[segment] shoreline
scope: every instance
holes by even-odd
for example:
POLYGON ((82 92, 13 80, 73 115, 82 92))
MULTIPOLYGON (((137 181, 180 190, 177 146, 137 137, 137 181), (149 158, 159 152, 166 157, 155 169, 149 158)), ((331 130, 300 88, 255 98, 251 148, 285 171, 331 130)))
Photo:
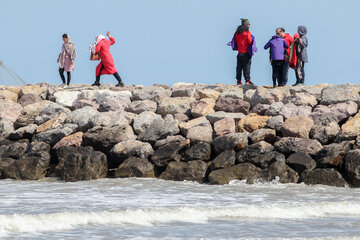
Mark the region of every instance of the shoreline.
POLYGON ((257 179, 268 183, 276 179, 281 183, 300 183, 360 187, 360 178, 358 174, 360 166, 360 85, 335 85, 325 84, 310 86, 261 87, 250 85, 239 86, 218 84, 214 85, 183 83, 177 83, 170 87, 165 85, 116 87, 106 84, 96 87, 88 85, 75 85, 65 88, 44 83, 17 87, 0 85, 0 179, 38 180, 44 177, 58 177, 65 181, 75 181, 108 178, 144 177, 180 181, 186 180, 214 184, 226 184, 233 180, 245 180, 251 184, 257 179))

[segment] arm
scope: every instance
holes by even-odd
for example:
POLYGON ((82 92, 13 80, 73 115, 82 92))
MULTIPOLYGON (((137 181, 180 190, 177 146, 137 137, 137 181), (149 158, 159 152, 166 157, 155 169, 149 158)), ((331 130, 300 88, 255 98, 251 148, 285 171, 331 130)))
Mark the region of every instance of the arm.
POLYGON ((285 49, 288 49, 289 45, 287 44, 285 40, 283 40, 283 44, 285 49))
POLYGON ((103 42, 99 42, 95 47, 95 53, 99 53, 101 51, 102 43, 103 42))
POLYGON ((304 38, 300 38, 300 43, 302 48, 306 48, 308 45, 308 41, 306 37, 304 38))
POLYGON ((265 50, 269 48, 270 46, 270 40, 269 43, 268 41, 264 47, 265 50))
POLYGON ((253 44, 252 43, 252 39, 250 31, 247 36, 247 40, 249 45, 253 44))
POLYGON ((110 31, 108 31, 107 33, 107 37, 108 36, 110 41, 110 45, 113 45, 115 43, 115 39, 114 38, 110 36, 110 31))

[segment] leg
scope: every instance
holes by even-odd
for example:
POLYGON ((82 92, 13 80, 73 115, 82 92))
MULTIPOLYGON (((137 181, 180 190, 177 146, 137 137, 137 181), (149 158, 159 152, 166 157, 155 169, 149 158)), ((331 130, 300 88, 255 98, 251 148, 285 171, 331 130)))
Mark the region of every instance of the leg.
POLYGON ((286 86, 282 83, 284 82, 283 78, 284 76, 283 72, 284 68, 284 64, 285 64, 283 60, 281 61, 279 61, 278 68, 278 78, 279 86, 286 86))
POLYGON ((277 85, 276 81, 277 77, 277 69, 276 62, 274 61, 272 61, 272 73, 273 87, 275 88, 277 85))
POLYGON ((302 76, 301 83, 304 84, 305 78, 305 73, 304 68, 305 62, 302 62, 302 66, 301 71, 302 76))
POLYGON ((285 61, 284 64, 283 68, 282 81, 281 85, 284 86, 287 84, 288 78, 289 62, 290 61, 285 61))
POLYGON ((242 62, 241 56, 239 53, 237 56, 237 61, 236 74, 237 84, 239 85, 243 84, 241 82, 241 76, 243 67, 242 62))
POLYGON ((93 86, 100 86, 100 79, 101 73, 104 68, 104 66, 101 62, 97 67, 96 70, 97 74, 96 76, 96 80, 94 84, 91 85, 93 86))
POLYGON ((124 84, 121 79, 118 73, 119 72, 117 72, 112 75, 118 80, 118 84, 115 86, 118 86, 123 87, 124 85, 124 84))
POLYGON ((246 83, 248 83, 252 84, 250 80, 251 79, 250 75, 251 65, 251 56, 248 54, 245 55, 246 59, 245 57, 244 70, 244 77, 246 81, 246 83))
POLYGON ((64 85, 65 83, 64 69, 65 68, 60 68, 59 71, 60 76, 63 82, 64 85))
POLYGON ((71 80, 71 72, 67 72, 67 85, 69 85, 71 80))

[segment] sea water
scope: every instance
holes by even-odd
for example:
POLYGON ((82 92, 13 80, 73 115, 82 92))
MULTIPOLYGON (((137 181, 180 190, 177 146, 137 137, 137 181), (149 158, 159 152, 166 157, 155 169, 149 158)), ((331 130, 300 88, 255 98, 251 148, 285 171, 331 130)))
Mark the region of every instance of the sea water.
POLYGON ((321 185, 309 186, 302 184, 280 184, 276 182, 248 184, 241 181, 234 181, 227 185, 210 185, 191 182, 177 182, 154 179, 106 179, 68 183, 49 178, 39 181, 0 180, 0 239, 176 239, 360 239, 360 189, 330 187, 321 185))

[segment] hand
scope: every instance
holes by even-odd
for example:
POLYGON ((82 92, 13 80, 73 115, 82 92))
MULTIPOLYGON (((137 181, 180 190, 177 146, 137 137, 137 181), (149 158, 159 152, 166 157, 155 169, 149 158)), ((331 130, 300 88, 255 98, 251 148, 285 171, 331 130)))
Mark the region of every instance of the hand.
POLYGON ((72 66, 74 63, 74 61, 72 61, 71 64, 72 66))
POLYGON ((108 37, 110 37, 110 31, 108 31, 107 34, 108 37))

